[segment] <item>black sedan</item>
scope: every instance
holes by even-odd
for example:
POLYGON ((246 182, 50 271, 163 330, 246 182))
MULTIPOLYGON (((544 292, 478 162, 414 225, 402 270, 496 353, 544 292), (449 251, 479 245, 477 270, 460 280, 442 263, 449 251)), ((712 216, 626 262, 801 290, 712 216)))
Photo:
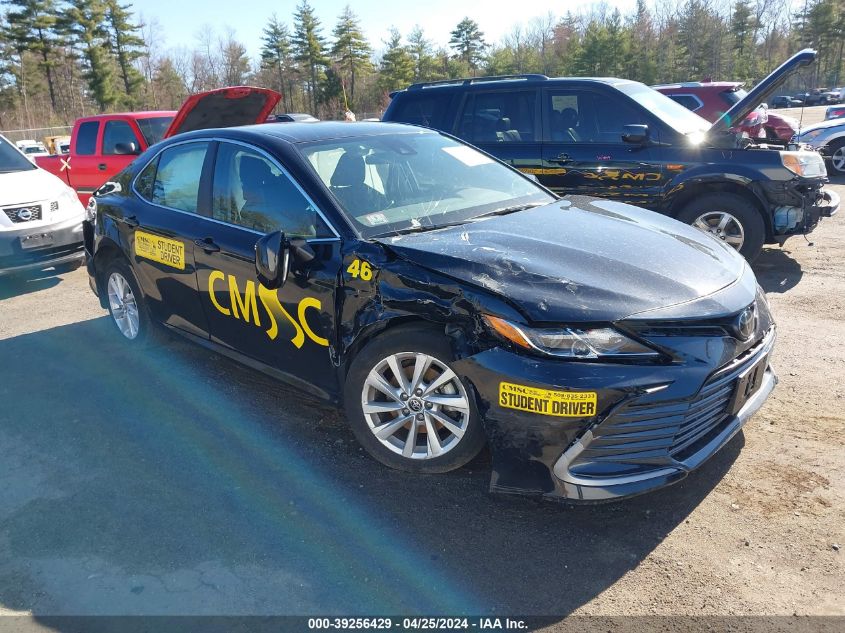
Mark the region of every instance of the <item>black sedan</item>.
POLYGON ((772 97, 770 104, 771 108, 784 108, 799 107, 803 104, 803 100, 784 95, 772 97))
POLYGON ((84 229, 90 282, 126 342, 137 346, 157 332, 156 324, 289 383, 310 395, 343 405, 354 434, 374 458, 391 467, 422 473, 446 472, 464 465, 487 444, 493 460, 492 490, 578 500, 602 500, 639 493, 680 480, 726 443, 762 404, 777 382, 768 362, 776 334, 765 298, 745 260, 720 240, 667 217, 616 202, 580 197, 559 199, 527 177, 445 134, 398 124, 288 123, 186 133, 155 145, 96 194, 84 229))

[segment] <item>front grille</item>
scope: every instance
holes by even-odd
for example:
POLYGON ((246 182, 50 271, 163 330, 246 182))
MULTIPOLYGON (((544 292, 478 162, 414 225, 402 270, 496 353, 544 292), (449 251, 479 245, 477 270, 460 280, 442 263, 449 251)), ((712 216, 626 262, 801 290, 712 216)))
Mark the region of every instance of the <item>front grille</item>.
POLYGON ((26 206, 5 208, 4 211, 7 216, 12 222, 17 223, 40 220, 42 216, 42 209, 40 205, 30 205, 26 206))
POLYGON ((664 466, 672 460, 683 461, 691 456, 723 429, 728 420, 728 409, 739 375, 760 358, 759 354, 768 342, 765 337, 712 375, 692 399, 657 403, 638 403, 635 399, 616 410, 604 421, 592 429, 593 439, 570 467, 574 471, 597 474, 614 463, 639 464, 639 468, 664 466))

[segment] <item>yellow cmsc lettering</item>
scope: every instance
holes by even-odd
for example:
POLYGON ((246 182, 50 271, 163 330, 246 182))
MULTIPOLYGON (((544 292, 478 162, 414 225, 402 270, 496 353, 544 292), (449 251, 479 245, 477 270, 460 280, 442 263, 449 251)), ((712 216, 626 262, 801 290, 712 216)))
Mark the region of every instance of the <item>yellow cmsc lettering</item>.
POLYGON ((306 319, 305 312, 308 308, 315 308, 321 311, 321 301, 312 297, 306 297, 300 301, 298 308, 298 317, 302 328, 311 340, 317 344, 323 346, 328 346, 330 342, 326 339, 318 336, 311 328, 306 319))
POLYGON ((255 284, 253 281, 247 281, 245 285, 245 294, 241 296, 237 283, 237 279, 233 276, 229 274, 228 278, 231 304, 234 318, 242 318, 245 322, 250 323, 250 312, 253 316, 255 325, 260 327, 260 322, 257 307, 255 284))
POLYGON ((276 291, 267 288, 259 283, 258 290, 259 296, 264 307, 271 321, 271 325, 266 333, 271 340, 274 340, 278 334, 278 325, 275 317, 275 313, 281 313, 291 324, 295 328, 295 333, 290 342, 297 348, 301 348, 304 343, 305 337, 303 330, 293 317, 287 312, 280 302, 276 291))
POLYGON ((214 282, 217 280, 223 281, 225 277, 224 273, 220 271, 215 270, 210 273, 208 280, 208 289, 210 301, 218 311, 227 316, 231 316, 230 310, 222 306, 216 299, 214 288, 214 282))

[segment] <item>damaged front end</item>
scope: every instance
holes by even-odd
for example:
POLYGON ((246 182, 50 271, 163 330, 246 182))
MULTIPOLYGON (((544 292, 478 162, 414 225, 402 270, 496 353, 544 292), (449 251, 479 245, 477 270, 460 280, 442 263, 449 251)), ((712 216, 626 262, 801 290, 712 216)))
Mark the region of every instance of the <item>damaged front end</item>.
POLYGON ((840 204, 840 196, 834 191, 824 187, 827 178, 818 177, 808 178, 798 176, 788 181, 762 181, 757 185, 763 198, 767 200, 772 210, 772 238, 782 245, 789 236, 807 234, 815 230, 821 218, 835 216, 840 204))
POLYGON ((479 410, 483 416, 493 463, 491 491, 573 501, 606 501, 643 493, 679 481, 713 455, 732 438, 765 401, 778 380, 768 361, 775 342, 775 328, 761 292, 749 308, 725 317, 693 321, 638 318, 619 324, 664 352, 671 360, 659 363, 592 363, 539 359, 497 346, 462 359, 455 365, 479 393, 479 410), (595 393, 597 403, 594 416, 562 417, 538 412, 518 411, 501 406, 502 385, 516 383, 533 393, 595 393), (748 309, 754 314, 753 334, 743 341, 736 331, 737 322, 748 309))

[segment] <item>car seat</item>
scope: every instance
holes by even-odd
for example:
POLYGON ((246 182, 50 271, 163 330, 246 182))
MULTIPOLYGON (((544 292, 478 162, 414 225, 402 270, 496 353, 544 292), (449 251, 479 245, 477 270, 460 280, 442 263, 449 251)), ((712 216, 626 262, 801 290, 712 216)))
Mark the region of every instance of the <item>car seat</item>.
POLYGON ((497 140, 500 142, 518 142, 522 140, 519 131, 511 127, 511 118, 503 117, 497 120, 496 132, 497 140))
POLYGON ((363 155, 354 152, 346 151, 339 159, 330 181, 331 190, 351 214, 357 216, 381 210, 387 205, 385 196, 366 184, 366 165, 363 155))
POLYGON ((572 108, 566 108, 560 112, 555 111, 552 124, 552 139, 559 142, 578 142, 580 138, 575 128, 577 128, 579 123, 579 117, 577 111, 572 108))

